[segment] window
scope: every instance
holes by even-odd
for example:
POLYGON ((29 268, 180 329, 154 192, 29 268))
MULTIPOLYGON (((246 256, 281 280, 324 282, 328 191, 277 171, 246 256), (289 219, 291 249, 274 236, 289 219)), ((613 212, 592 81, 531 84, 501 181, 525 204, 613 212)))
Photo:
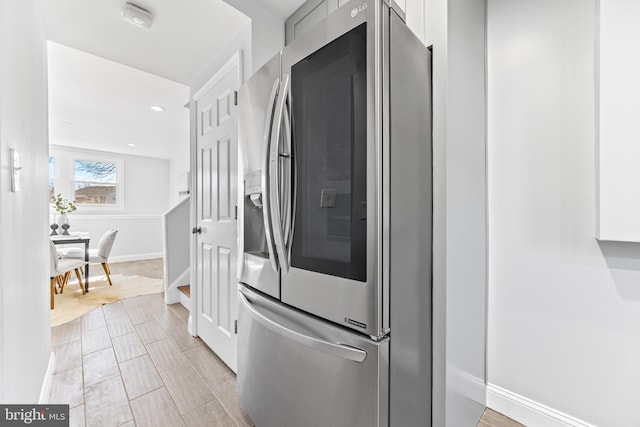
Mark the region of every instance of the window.
POLYGON ((114 205, 118 204, 119 197, 118 190, 118 167, 117 163, 105 161, 79 160, 74 160, 74 198, 77 204, 92 205, 114 205))
POLYGON ((50 195, 61 194, 63 198, 73 201, 78 207, 77 214, 89 214, 124 211, 124 176, 125 158, 109 153, 100 152, 64 147, 50 146, 49 159, 49 189, 50 195))
POLYGON ((50 201, 55 193, 55 158, 53 157, 49 157, 48 166, 49 164, 49 199, 50 201))

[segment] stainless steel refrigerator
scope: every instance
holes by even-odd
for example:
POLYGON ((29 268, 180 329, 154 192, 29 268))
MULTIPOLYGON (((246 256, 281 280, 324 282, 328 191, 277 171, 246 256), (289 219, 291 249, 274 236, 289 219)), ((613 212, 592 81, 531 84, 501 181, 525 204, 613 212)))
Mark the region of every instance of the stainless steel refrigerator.
POLYGON ((238 390, 244 407, 258 427, 317 427, 431 426, 431 322, 432 194, 431 130, 431 56, 393 7, 383 0, 350 1, 297 38, 251 77, 239 92, 240 144, 239 165, 241 189, 239 247, 238 390))

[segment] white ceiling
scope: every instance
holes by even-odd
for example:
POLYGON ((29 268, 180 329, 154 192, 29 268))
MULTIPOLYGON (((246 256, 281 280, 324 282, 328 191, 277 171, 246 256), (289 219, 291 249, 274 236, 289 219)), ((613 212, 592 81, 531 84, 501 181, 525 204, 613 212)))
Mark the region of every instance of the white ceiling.
POLYGON ((189 88, 182 84, 61 45, 49 41, 48 45, 49 85, 49 140, 51 144, 120 153, 124 153, 161 158, 172 158, 177 147, 188 147, 189 137, 189 110, 183 106, 189 99, 189 88), (166 110, 162 112, 156 112, 150 109, 150 105, 163 106, 166 110), (137 144, 133 148, 127 144, 137 144))
POLYGON ((41 5, 48 44, 49 86, 49 140, 51 144, 161 158, 172 158, 178 147, 189 149, 189 110, 183 106, 189 101, 189 84, 197 75, 240 30, 250 22, 248 18, 221 0, 135 0, 136 4, 154 13, 154 21, 150 30, 138 27, 124 20, 121 14, 126 0, 41 0, 41 5), (151 110, 149 105, 161 105, 167 110, 159 113, 151 110))
MULTIPOLYGON (((189 100, 189 85, 251 19, 221 0, 130 0, 153 14, 154 21, 150 29, 141 28, 123 20, 122 12, 127 0, 40 0, 49 50, 49 136, 50 144, 162 158, 173 158, 177 146, 186 149, 189 139, 189 110, 183 107, 189 100), (149 105, 162 105, 167 111, 158 113, 148 109, 149 105)), ((305 0, 244 0, 259 2, 283 20, 305 0)))
POLYGON ((123 20, 123 8, 127 0, 41 0, 47 39, 52 41, 175 81, 188 85, 193 81, 195 75, 204 68, 244 25, 250 22, 248 17, 221 0, 132 0, 131 2, 153 14, 154 20, 151 29, 142 28, 123 20))

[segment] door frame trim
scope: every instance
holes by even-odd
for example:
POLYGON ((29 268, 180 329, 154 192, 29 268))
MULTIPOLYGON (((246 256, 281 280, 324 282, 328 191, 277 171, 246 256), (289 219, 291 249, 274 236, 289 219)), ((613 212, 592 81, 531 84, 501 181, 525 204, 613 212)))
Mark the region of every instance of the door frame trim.
MULTIPOLYGON (((190 230, 197 225, 197 202, 199 189, 197 183, 198 179, 196 171, 197 165, 197 141, 199 124, 197 110, 197 102, 231 70, 237 66, 239 88, 244 84, 243 73, 242 48, 232 54, 229 58, 214 74, 206 83, 191 96, 190 103, 190 130, 191 134, 190 143, 190 155, 191 185, 193 197, 191 197, 190 206, 191 213, 190 218, 190 230)), ((198 336, 198 318, 197 314, 198 300, 198 292, 200 285, 197 281, 197 240, 194 234, 191 235, 190 256, 190 282, 193 286, 193 292, 191 292, 191 299, 190 312, 188 326, 189 333, 193 336, 198 336)))
POLYGON ((242 73, 242 50, 238 50, 231 55, 231 56, 216 72, 192 97, 195 102, 201 99, 207 91, 217 84, 233 67, 238 66, 238 75, 240 84, 243 84, 242 73))

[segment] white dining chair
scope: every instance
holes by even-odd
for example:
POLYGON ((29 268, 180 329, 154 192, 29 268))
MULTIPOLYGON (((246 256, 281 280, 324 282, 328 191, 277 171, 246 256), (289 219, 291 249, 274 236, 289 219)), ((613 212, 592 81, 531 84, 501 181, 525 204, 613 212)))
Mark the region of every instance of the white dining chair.
MULTIPOLYGON (((117 233, 117 229, 112 229, 108 231, 101 237, 98 248, 88 250, 88 257, 89 263, 100 263, 102 266, 109 284, 112 287, 112 282, 110 276, 110 269, 108 263, 109 256, 117 233)), ((84 264, 84 251, 79 248, 71 248, 63 257, 63 259, 72 259, 81 260, 84 264)))
POLYGON ((57 293, 56 284, 60 287, 60 293, 62 293, 71 276, 71 272, 75 271, 82 294, 85 294, 83 282, 80 272, 80 270, 85 261, 77 259, 59 259, 57 250, 53 242, 50 241, 50 305, 51 309, 54 309, 54 294, 57 293))

